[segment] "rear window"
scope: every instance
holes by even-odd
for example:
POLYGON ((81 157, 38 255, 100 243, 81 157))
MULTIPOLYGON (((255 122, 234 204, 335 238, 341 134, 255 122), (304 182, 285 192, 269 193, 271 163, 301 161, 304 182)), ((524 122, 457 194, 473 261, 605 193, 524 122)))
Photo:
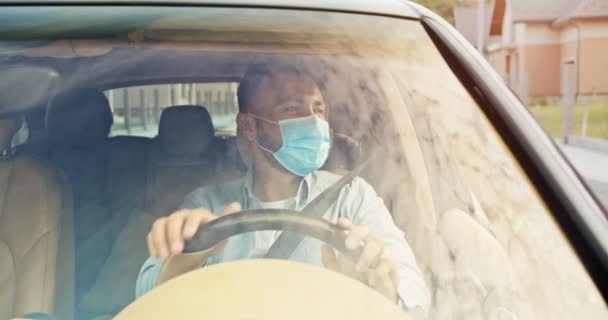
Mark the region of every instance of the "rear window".
POLYGON ((146 85, 112 89, 105 92, 112 109, 114 120, 110 136, 119 136, 123 135, 134 136, 153 137, 157 135, 160 117, 162 110, 168 107, 182 105, 196 105, 205 107, 211 115, 216 134, 223 135, 233 135, 236 131, 236 122, 235 118, 238 111, 238 105, 236 97, 238 82, 215 82, 211 83, 181 83, 146 85))

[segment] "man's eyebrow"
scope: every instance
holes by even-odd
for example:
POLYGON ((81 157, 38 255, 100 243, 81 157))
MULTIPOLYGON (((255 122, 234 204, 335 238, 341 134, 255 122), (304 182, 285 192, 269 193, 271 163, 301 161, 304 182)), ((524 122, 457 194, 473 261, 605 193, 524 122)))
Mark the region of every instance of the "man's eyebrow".
POLYGON ((288 103, 302 103, 303 101, 302 99, 296 98, 286 98, 282 100, 281 100, 274 106, 275 108, 281 106, 283 106, 288 103))

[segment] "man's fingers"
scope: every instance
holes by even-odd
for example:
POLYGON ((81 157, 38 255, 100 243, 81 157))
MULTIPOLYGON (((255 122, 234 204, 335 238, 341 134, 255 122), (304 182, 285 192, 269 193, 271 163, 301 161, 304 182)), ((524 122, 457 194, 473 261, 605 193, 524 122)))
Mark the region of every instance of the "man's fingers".
POLYGON ((195 209, 190 211, 190 213, 186 216, 184 224, 183 231, 182 235, 184 240, 190 240, 195 235, 199 228, 201 224, 207 223, 216 217, 208 210, 204 208, 195 209))
POLYGON ((390 275, 391 271, 390 266, 383 260, 378 263, 375 269, 370 270, 367 274, 368 280, 368 284, 373 287, 376 287, 383 284, 382 282, 386 280, 392 283, 392 280, 390 275))
POLYGON ((323 265, 327 268, 336 271, 340 272, 341 269, 338 260, 334 251, 329 245, 325 244, 321 246, 321 256, 323 265))
MULTIPOLYGON (((205 208, 199 208, 190 210, 186 209, 175 212, 167 217, 159 218, 154 222, 146 239, 150 256, 160 258, 164 260, 171 256, 182 252, 185 244, 184 241, 189 240, 195 235, 201 225, 209 222, 217 217, 205 208)), ((238 212, 241 210, 239 203, 232 203, 224 209, 222 215, 238 212)), ((216 247, 218 252, 226 245, 224 243, 216 247)))
POLYGON ((344 218, 339 218, 337 221, 336 225, 340 228, 344 230, 350 230, 353 226, 352 222, 348 219, 344 218))
POLYGON ((167 239, 171 255, 175 255, 181 253, 184 246, 183 231, 187 216, 191 214, 190 210, 180 210, 170 215, 167 221, 167 239))
POLYGON ((343 260, 341 255, 337 259, 332 249, 332 257, 324 250, 322 253, 322 259, 325 266, 356 278, 372 287, 393 301, 397 301, 397 290, 399 279, 396 264, 393 259, 384 256, 384 242, 380 239, 371 236, 369 228, 366 226, 353 225, 349 219, 339 218, 336 224, 345 234, 345 245, 348 250, 355 250, 363 246, 356 265, 343 260))
POLYGON ((363 240, 367 238, 369 234, 369 228, 366 226, 354 226, 346 233, 345 245, 347 249, 351 250, 355 250, 361 245, 363 240))
POLYGON ((398 283, 394 281, 392 274, 394 270, 392 263, 387 259, 382 259, 378 265, 374 270, 370 270, 367 274, 368 285, 381 293, 390 299, 396 301, 397 297, 397 287, 398 283))
POLYGON ((146 237, 147 246, 148 248, 149 256, 154 258, 158 258, 158 256, 154 247, 154 244, 151 235, 151 233, 149 232, 146 237))
POLYGON ((222 212, 221 215, 222 216, 239 212, 241 211, 241 207, 240 203, 236 202, 233 202, 226 206, 222 212))
POLYGON ((391 257, 384 257, 383 260, 388 264, 390 271, 391 280, 396 288, 398 287, 399 282, 398 265, 396 261, 396 260, 391 257))
MULTIPOLYGON (((201 225, 208 223, 218 217, 205 208, 199 208, 197 209, 193 209, 186 217, 186 221, 183 228, 183 240, 190 240, 196 233, 201 225)), ((233 202, 226 206, 220 215, 227 215, 242 211, 239 202, 233 202)), ((212 249, 212 254, 215 255, 219 254, 227 244, 227 241, 223 241, 217 245, 212 249)))
POLYGON ((166 220, 169 218, 164 217, 156 220, 153 224, 150 233, 150 238, 152 239, 153 247, 155 251, 156 256, 164 261, 169 255, 169 248, 167 247, 166 234, 166 220))
POLYGON ((365 243, 362 252, 356 265, 356 272, 365 272, 378 263, 383 254, 384 244, 382 240, 368 236, 365 241, 365 243))

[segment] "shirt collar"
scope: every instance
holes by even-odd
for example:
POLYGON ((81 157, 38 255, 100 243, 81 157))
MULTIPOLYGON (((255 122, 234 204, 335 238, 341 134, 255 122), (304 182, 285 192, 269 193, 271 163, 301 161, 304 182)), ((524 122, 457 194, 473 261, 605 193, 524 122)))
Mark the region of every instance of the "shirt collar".
MULTIPOLYGON (((308 202, 311 191, 314 172, 305 176, 301 181, 298 188, 295 198, 296 208, 300 208, 308 202)), ((243 193, 248 202, 252 200, 260 202, 260 201, 252 192, 252 172, 250 168, 246 173, 245 177, 243 189, 243 193)))

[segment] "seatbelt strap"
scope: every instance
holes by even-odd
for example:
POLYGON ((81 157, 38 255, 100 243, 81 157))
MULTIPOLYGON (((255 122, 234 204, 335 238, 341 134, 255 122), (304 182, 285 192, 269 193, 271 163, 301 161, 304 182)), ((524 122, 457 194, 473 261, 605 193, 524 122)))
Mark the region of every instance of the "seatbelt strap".
MULTIPOLYGON (((303 208, 301 213, 313 217, 321 218, 329 208, 338 198, 343 187, 352 182, 354 178, 358 176, 362 170, 369 163, 370 159, 364 161, 325 190, 310 202, 303 208)), ((280 236, 276 239, 266 254, 264 258, 279 259, 288 259, 304 238, 304 236, 300 234, 291 232, 282 232, 280 236)))

